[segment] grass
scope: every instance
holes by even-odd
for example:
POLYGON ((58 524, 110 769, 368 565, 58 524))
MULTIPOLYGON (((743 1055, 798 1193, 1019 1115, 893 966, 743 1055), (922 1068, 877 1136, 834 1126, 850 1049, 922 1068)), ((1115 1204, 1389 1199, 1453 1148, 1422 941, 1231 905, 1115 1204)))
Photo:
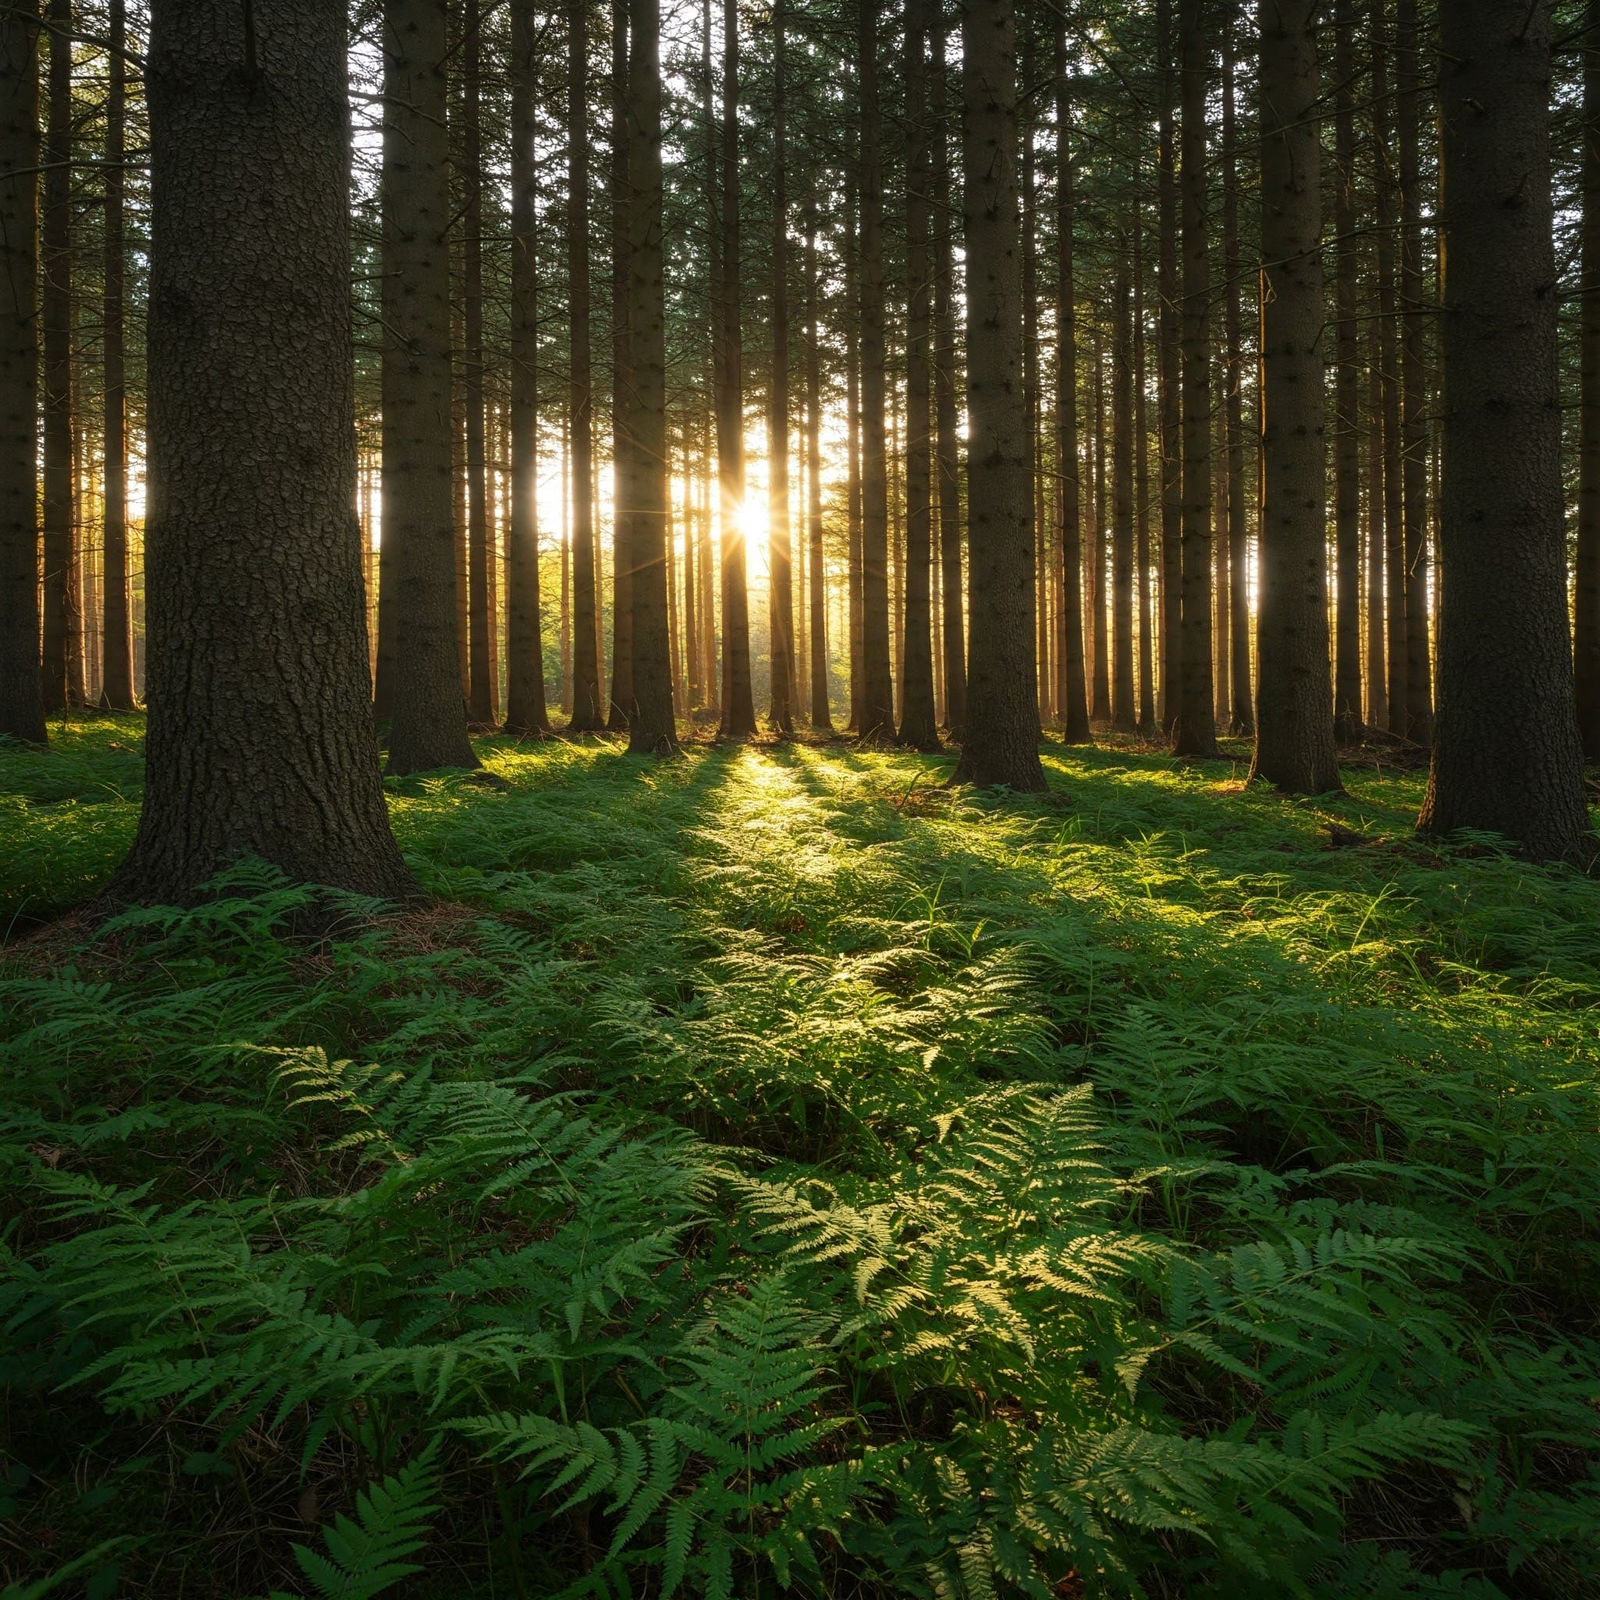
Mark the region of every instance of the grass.
POLYGON ((50 923, 103 882, 133 833, 141 773, 134 718, 67 723, 48 754, 0 753, 0 899, 15 941, 0 973, 0 1353, 8 1450, 0 1538, 2 1592, 163 1595, 1361 1595, 1600 1596, 1600 1037, 1600 888, 1566 869, 1533 869, 1478 839, 1443 850, 1413 840, 1416 774, 1352 767, 1344 800, 1294 803, 1244 783, 1245 761, 1188 765, 1132 748, 1045 751, 1050 794, 1020 801, 945 789, 940 760, 793 744, 711 749, 652 765, 599 745, 479 743, 494 785, 446 775, 390 785, 395 830, 436 907, 396 919, 353 901, 344 933, 312 947, 280 936, 300 891, 242 867, 208 909, 137 913, 102 931, 50 923), (1333 849, 1331 823, 1370 842, 1333 849))

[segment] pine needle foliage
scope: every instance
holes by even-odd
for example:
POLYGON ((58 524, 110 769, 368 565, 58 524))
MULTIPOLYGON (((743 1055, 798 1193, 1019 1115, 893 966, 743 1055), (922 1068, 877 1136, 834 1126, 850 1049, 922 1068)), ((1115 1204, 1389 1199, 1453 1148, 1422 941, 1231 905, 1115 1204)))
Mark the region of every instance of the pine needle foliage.
MULTIPOLYGON (((1600 1596, 1600 1198, 1600 889, 1565 869, 1533 869, 1476 840, 1464 855, 1411 842, 1412 778, 1355 771, 1349 800, 1304 806, 1131 749, 1049 754, 1050 796, 1002 804, 944 789, 928 759, 780 745, 644 765, 609 747, 486 742, 491 785, 449 776, 392 785, 395 827, 438 907, 398 919, 351 897, 319 943, 289 937, 308 892, 246 863, 200 908, 150 910, 16 944, 0 968, 0 1364, 11 1431, 3 1511, 23 1533, 0 1560, 16 1595, 88 1581, 110 1595, 948 1596, 1600 1596), (1327 823, 1388 843, 1330 851, 1327 823)), ((0 882, 18 931, 91 890, 116 861, 138 802, 134 723, 83 718, 49 754, 0 751, 0 882)))

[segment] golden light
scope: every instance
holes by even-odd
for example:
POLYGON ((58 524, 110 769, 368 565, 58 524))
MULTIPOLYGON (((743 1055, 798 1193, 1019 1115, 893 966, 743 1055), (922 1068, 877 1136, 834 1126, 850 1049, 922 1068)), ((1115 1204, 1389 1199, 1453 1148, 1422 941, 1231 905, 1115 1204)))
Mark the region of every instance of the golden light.
POLYGON ((765 557, 768 537, 768 518, 764 495, 748 494, 741 509, 739 517, 739 528, 751 557, 765 557))

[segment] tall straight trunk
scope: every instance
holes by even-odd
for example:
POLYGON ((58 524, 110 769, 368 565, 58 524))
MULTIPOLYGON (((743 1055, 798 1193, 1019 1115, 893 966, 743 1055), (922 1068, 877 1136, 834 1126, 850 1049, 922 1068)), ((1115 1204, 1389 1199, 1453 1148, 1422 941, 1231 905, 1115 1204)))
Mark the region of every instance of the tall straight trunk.
POLYGON ((1225 348, 1213 363, 1216 391, 1224 402, 1214 407, 1213 434, 1214 465, 1213 476, 1213 572, 1212 597, 1214 720, 1219 730, 1229 727, 1231 719, 1231 593, 1230 546, 1228 534, 1232 486, 1229 471, 1229 443, 1227 425, 1227 365, 1225 348))
POLYGON ((719 142, 715 111, 711 46, 712 21, 711 0, 701 0, 699 83, 703 129, 703 169, 706 252, 706 295, 710 320, 708 393, 710 411, 702 417, 700 540, 700 611, 702 619, 702 672, 705 711, 720 723, 722 702, 716 615, 714 563, 711 552, 710 430, 722 407, 723 371, 722 297, 724 288, 719 142))
POLYGON ((1432 675, 1429 643, 1427 529, 1428 413, 1424 320, 1428 309, 1423 268, 1423 185, 1419 149, 1419 92, 1420 62, 1416 0, 1397 0, 1397 102, 1402 232, 1400 254, 1402 511, 1406 623, 1406 737, 1425 745, 1432 740, 1432 675))
MULTIPOLYGON (((1367 364, 1370 375, 1367 386, 1367 626, 1366 650, 1367 670, 1366 727, 1387 728, 1389 724, 1389 678, 1384 666, 1387 659, 1384 622, 1383 561, 1383 338, 1378 326, 1380 320, 1374 312, 1367 328, 1367 364)), ((1377 301, 1375 293, 1369 297, 1369 313, 1377 301)), ((1370 287, 1376 292, 1376 278, 1370 287)))
POLYGON ((859 298, 862 491, 861 539, 862 703, 858 737, 866 741, 893 740, 895 735, 889 606, 889 529, 883 215, 878 76, 879 0, 857 0, 860 114, 858 294, 859 298))
POLYGON ((43 598, 42 689, 46 711, 58 711, 73 703, 72 685, 82 672, 74 670, 71 658, 80 630, 80 583, 72 458, 73 392, 71 266, 72 261, 71 162, 72 144, 71 0, 47 0, 48 76, 44 154, 40 316, 43 338, 43 598))
POLYGON ((112 710, 134 709, 127 513, 127 450, 125 358, 125 184, 126 24, 124 0, 110 0, 108 16, 108 94, 106 107, 103 296, 102 301, 104 396, 104 523, 101 705, 112 710))
POLYGON ((699 578, 702 653, 702 674, 707 712, 710 718, 720 720, 719 642, 716 605, 716 574, 712 534, 712 489, 710 468, 713 420, 708 410, 701 418, 700 497, 698 510, 699 578))
POLYGON ((388 681, 389 770, 397 774, 478 764, 468 736, 459 679, 452 479, 452 365, 449 228, 452 216, 446 124, 448 49, 446 0, 385 0, 382 207, 383 238, 382 476, 384 562, 380 630, 394 641, 388 681))
POLYGON ((1236 736, 1254 733, 1255 719, 1251 677, 1251 630, 1249 604, 1248 525, 1243 386, 1243 291, 1238 212, 1236 34, 1232 21, 1224 29, 1224 76, 1222 109, 1223 217, 1226 289, 1225 310, 1225 412, 1227 500, 1227 526, 1216 533, 1227 542, 1229 645, 1231 660, 1228 726, 1236 736))
POLYGON ((1133 250, 1133 336, 1136 509, 1135 520, 1138 647, 1140 665, 1138 731, 1152 737, 1156 731, 1153 636, 1151 600, 1151 511, 1147 401, 1147 349, 1144 298, 1145 268, 1143 237, 1143 196, 1135 206, 1133 250))
POLYGON ((167 0, 153 12, 146 71, 152 152, 149 340, 148 775, 136 840, 107 892, 112 902, 182 902, 228 864, 255 855, 296 879, 389 898, 416 891, 388 827, 371 712, 361 569, 354 506, 353 354, 349 289, 346 21, 342 9, 298 0, 256 0, 244 59, 237 16, 205 0, 167 0))
POLYGON ((1387 49, 1384 37, 1385 8, 1383 0, 1372 0, 1369 16, 1372 44, 1372 107, 1374 154, 1374 218, 1376 238, 1383 473, 1382 521, 1384 553, 1388 731, 1403 735, 1406 727, 1408 653, 1405 587, 1402 455, 1398 319, 1394 233, 1396 188, 1392 149, 1393 123, 1387 49))
POLYGON ((740 299, 741 269, 740 221, 738 0, 724 0, 723 114, 722 129, 722 245, 720 393, 717 414, 719 480, 721 489, 723 606, 723 679, 721 736, 745 740, 756 733, 751 674, 746 543, 742 524, 745 490, 742 335, 740 299))
POLYGON ((1034 653, 1040 727, 1048 726, 1051 708, 1046 678, 1049 656, 1046 628, 1048 611, 1044 586, 1044 522, 1039 465, 1040 369, 1038 318, 1037 173, 1034 126, 1034 87, 1036 75, 1036 29, 1032 15, 1025 7, 1019 23, 1023 36, 1020 63, 1021 81, 1018 106, 1020 157, 1021 249, 1020 267, 1023 325, 1023 375, 1025 418, 1025 459, 1032 502, 1033 571, 1035 576, 1034 653))
POLYGON ((537 17, 533 0, 513 0, 511 15, 511 221, 512 231, 510 419, 510 530, 507 567, 507 732, 525 734, 549 734, 542 640, 536 482, 538 466, 538 353, 535 141, 537 137, 535 86, 539 47, 537 17))
POLYGON ((1103 337, 1099 323, 1095 325, 1092 357, 1094 377, 1094 413, 1091 446, 1093 454, 1089 589, 1092 648, 1092 695, 1091 716, 1094 721, 1109 722, 1112 715, 1110 671, 1110 647, 1107 567, 1109 550, 1106 483, 1107 413, 1103 337))
POLYGON ((1212 686, 1211 598, 1211 413, 1210 276, 1207 181, 1206 74, 1210 51, 1203 18, 1205 0, 1180 0, 1182 140, 1180 175, 1183 309, 1182 313, 1181 634, 1179 701, 1174 726, 1174 753, 1205 757, 1217 753, 1212 686))
POLYGON ((567 222, 569 354, 568 419, 570 446, 573 641, 572 658, 572 710, 567 732, 595 732, 605 725, 605 706, 600 679, 599 622, 595 549, 589 185, 588 0, 572 0, 568 12, 568 175, 567 222))
POLYGON ((1588 0, 1584 60, 1582 201, 1580 474, 1575 582, 1575 673, 1577 716, 1585 753, 1591 761, 1600 761, 1600 0, 1588 0))
POLYGON ((1058 501, 1062 602, 1056 630, 1062 697, 1061 717, 1064 742, 1071 744, 1090 742, 1083 642, 1081 494, 1077 408, 1077 319, 1075 273, 1075 207, 1073 161, 1070 141, 1071 97, 1067 73, 1066 16, 1064 10, 1056 16, 1053 66, 1056 83, 1056 175, 1057 291, 1056 452, 1060 486, 1058 501))
POLYGON ((785 115, 786 77, 784 0, 775 0, 772 15, 774 63, 773 92, 773 158, 771 172, 773 194, 772 275, 772 357, 768 413, 768 488, 769 622, 771 661, 770 723, 779 734, 793 731, 795 694, 794 623, 789 466, 789 331, 787 241, 788 212, 785 115))
POLYGON ((1133 374, 1131 286, 1125 239, 1119 251, 1113 294, 1113 373, 1112 396, 1113 459, 1112 478, 1112 726, 1117 731, 1132 732, 1136 725, 1133 634, 1134 527, 1133 374))
POLYGON ((904 648, 900 742, 925 751, 939 748, 934 688, 931 622, 931 554, 932 426, 930 356, 932 328, 928 189, 930 173, 926 54, 928 0, 907 0, 905 73, 907 130, 906 173, 906 323, 905 566, 904 648))
POLYGON ((470 723, 487 729, 497 722, 498 698, 490 567, 492 556, 487 499, 483 328, 482 93, 482 19, 479 0, 466 0, 462 31, 462 124, 461 141, 463 308, 462 372, 465 415, 468 554, 469 668, 468 714, 470 723))
POLYGON ((0 286, 0 437, 0 735, 42 746, 47 738, 40 666, 39 527, 36 474, 38 337, 36 311, 39 233, 38 16, 36 0, 30 0, 0 16, 0 286))
POLYGON ((1425 831, 1489 830, 1515 840, 1535 859, 1590 860, 1595 851, 1583 789, 1582 751, 1575 718, 1567 616, 1557 317, 1549 132, 1550 20, 1547 0, 1454 0, 1441 11, 1442 304, 1443 422, 1439 699, 1430 780, 1418 826, 1425 831))
POLYGON ((630 753, 665 755, 677 750, 670 648, 666 556, 669 509, 669 484, 667 456, 660 41, 659 0, 628 0, 629 42, 626 104, 628 195, 625 247, 629 372, 623 415, 631 506, 629 514, 631 633, 630 753))
POLYGON ((1174 113, 1177 92, 1171 0, 1157 0, 1156 21, 1161 86, 1158 128, 1158 307, 1157 320, 1161 466, 1162 470, 1160 594, 1160 667, 1158 718, 1163 731, 1170 734, 1178 717, 1182 624, 1181 546, 1182 524, 1182 434, 1183 406, 1180 347, 1181 328, 1178 262, 1178 194, 1174 113))
POLYGON ((560 607, 560 701, 562 714, 570 717, 572 710, 572 603, 571 599, 572 557, 571 523, 572 515, 570 418, 563 407, 562 428, 561 482, 561 535, 560 558, 561 580, 560 607))
POLYGON ((628 732, 634 713, 633 652, 634 609, 632 591, 636 561, 633 546, 634 485, 633 436, 627 421, 637 397, 633 396, 631 299, 629 287, 629 208, 632 200, 630 119, 628 109, 630 0, 612 0, 610 97, 611 114, 609 170, 612 364, 611 373, 612 469, 612 664, 607 726, 611 732, 628 732))
POLYGON ((697 523, 694 470, 689 418, 684 416, 682 423, 684 492, 683 513, 683 573, 682 606, 684 697, 683 713, 692 726, 695 712, 703 705, 704 692, 701 671, 702 649, 699 635, 703 620, 699 604, 699 585, 697 523))
POLYGON ((861 377, 859 305, 859 261, 856 200, 858 189, 853 189, 848 203, 844 271, 846 336, 847 487, 847 604, 850 660, 850 713, 847 730, 858 733, 864 725, 865 685, 863 667, 862 543, 863 499, 861 435, 861 377))
POLYGON ((946 43, 941 11, 936 6, 930 24, 934 134, 931 153, 934 239, 933 348, 939 529, 941 666, 945 692, 945 728, 955 739, 961 736, 966 716, 966 658, 962 558, 963 534, 955 380, 957 345, 954 309, 953 208, 949 167, 949 106, 946 43))
POLYGON ((1031 487, 1027 474, 1019 249, 1016 70, 1012 0, 962 0, 964 205, 967 276, 968 445, 971 615, 968 721, 955 781, 1041 793, 1047 786, 1038 754, 1039 733, 1033 634, 1034 583, 1031 487))
POLYGON ((809 552, 808 581, 809 585, 810 725, 815 731, 833 733, 829 697, 821 474, 821 392, 818 302, 817 221, 814 177, 807 193, 805 216, 805 353, 807 468, 807 541, 809 552))
POLYGON ((1322 265, 1320 133, 1315 114, 1319 93, 1317 22, 1321 0, 1259 0, 1261 169, 1262 518, 1257 735, 1252 774, 1289 793, 1322 794, 1342 787, 1334 742, 1327 611, 1323 357, 1319 345, 1325 318, 1322 265))
POLYGON ((1335 0, 1333 74, 1336 88, 1334 193, 1335 267, 1335 515, 1337 574, 1335 645, 1335 737, 1339 744, 1358 744, 1362 737, 1360 602, 1361 568, 1359 435, 1360 383, 1357 311, 1357 275, 1354 101, 1354 0, 1335 0))

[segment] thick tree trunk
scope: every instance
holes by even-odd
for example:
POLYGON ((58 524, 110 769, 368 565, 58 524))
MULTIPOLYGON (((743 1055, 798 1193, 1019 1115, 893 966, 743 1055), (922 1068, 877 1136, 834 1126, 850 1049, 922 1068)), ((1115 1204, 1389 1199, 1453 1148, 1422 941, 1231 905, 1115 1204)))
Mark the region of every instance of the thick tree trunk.
POLYGON ((1077 327, 1074 232, 1075 222, 1074 179, 1070 142, 1071 97, 1068 85, 1065 11, 1057 14, 1054 53, 1057 130, 1056 170, 1057 294, 1056 450, 1060 478, 1059 507, 1062 583, 1062 604, 1057 630, 1057 645, 1062 664, 1062 734, 1068 745, 1090 742, 1083 644, 1081 486, 1079 468, 1079 435, 1077 415, 1077 327))
POLYGON ((448 233, 452 215, 446 124, 448 49, 446 0, 387 0, 384 23, 385 82, 382 190, 384 351, 382 360, 383 586, 379 597, 395 642, 389 682, 389 770, 395 774, 479 765, 468 737, 459 681, 452 476, 450 267, 448 233))
POLYGON ((508 733, 543 736, 550 732, 543 661, 536 484, 538 467, 538 355, 535 143, 538 131, 535 100, 539 23, 533 0, 513 0, 511 15, 511 218, 512 232, 510 420, 510 532, 507 565, 507 711, 505 728, 508 733))
POLYGON ((0 734, 37 745, 47 740, 40 665, 39 530, 37 491, 37 306, 39 222, 38 17, 36 0, 28 0, 0 16, 0 536, 0 734))
POLYGON ((900 742, 921 750, 939 749, 934 690, 930 604, 932 445, 930 363, 932 286, 929 268, 929 210, 927 197, 930 172, 925 51, 928 0, 908 0, 906 20, 907 173, 906 192, 907 337, 906 356, 906 505, 904 647, 900 742))
POLYGON ((746 542, 742 522, 745 492, 742 335, 740 302, 741 264, 739 142, 739 60, 737 0, 724 0, 723 112, 722 135, 722 245, 720 390, 717 408, 718 463, 721 495, 723 607, 723 678, 721 738, 748 739, 756 733, 751 672, 746 542))
POLYGON ((46 711, 58 711, 82 699, 73 695, 74 682, 81 682, 81 661, 74 667, 74 646, 81 650, 81 598, 72 456, 73 394, 71 270, 72 258, 71 157, 72 151, 71 0, 47 0, 48 84, 44 153, 40 315, 43 339, 43 447, 42 451, 43 595, 42 689, 46 711))
POLYGON ((1172 729, 1175 754, 1206 757, 1217 753, 1212 686, 1211 599, 1211 440, 1210 262, 1206 176, 1206 73, 1209 60, 1209 37, 1203 25, 1203 0, 1180 0, 1182 135, 1181 173, 1183 285, 1182 337, 1181 632, 1178 705, 1172 729))
POLYGON ((1112 609, 1112 725, 1115 731, 1132 732, 1136 726, 1133 636, 1134 529, 1133 373, 1131 285, 1125 241, 1119 251, 1113 294, 1113 328, 1112 609))
POLYGON ((107 892, 111 901, 181 902, 232 861, 255 855, 297 879, 389 898, 416 892, 388 827, 371 716, 363 595, 354 502, 353 365, 349 278, 345 17, 342 9, 303 0, 255 0, 251 34, 208 0, 164 0, 154 11, 146 74, 152 147, 149 345, 148 672, 147 786, 135 844, 107 892))
POLYGON ((1034 586, 1031 487, 1027 477, 1022 338, 1013 0, 962 0, 964 200, 967 270, 968 466, 970 494, 971 644, 967 726, 956 781, 1037 793, 1047 788, 1038 752, 1039 735, 1033 635, 1034 586))
POLYGON ((1156 23, 1161 85, 1158 130, 1158 308, 1157 317, 1162 495, 1161 507, 1160 666, 1158 718, 1163 731, 1170 734, 1178 717, 1180 700, 1182 614, 1181 538, 1182 532, 1182 443, 1181 330, 1178 255, 1179 218, 1174 114, 1177 84, 1173 55, 1174 41, 1170 0, 1156 0, 1156 23))
POLYGON ((787 233, 788 221, 786 128, 785 124, 786 54, 784 0, 776 0, 772 13, 774 64, 773 105, 772 363, 768 406, 768 509, 770 676, 770 724, 780 735, 793 732, 795 694, 794 621, 789 466, 789 337, 787 233))
POLYGON ((1151 509, 1147 402, 1147 351, 1144 292, 1146 270, 1143 241, 1143 196, 1135 206, 1133 252, 1133 340, 1136 507, 1135 514, 1136 570, 1140 670, 1138 732, 1153 737, 1157 730, 1155 703, 1155 667, 1151 596, 1151 509))
POLYGON ((1384 562, 1385 558, 1384 516, 1385 494, 1381 318, 1377 311, 1376 281, 1368 298, 1369 321, 1367 347, 1369 374, 1367 406, 1368 485, 1366 499, 1366 722, 1367 729, 1388 728, 1384 562))
POLYGON ((1354 0, 1335 0, 1333 77, 1336 85, 1334 209, 1335 245, 1335 525, 1337 557, 1335 711, 1335 736, 1338 744, 1359 744, 1363 736, 1361 680, 1360 596, 1361 572, 1359 437, 1360 379, 1356 290, 1357 286, 1354 103, 1354 0))
POLYGON ((1091 652, 1091 720, 1107 724, 1112 717, 1107 566, 1109 550, 1106 483, 1107 413, 1103 338, 1098 319, 1094 328, 1092 356, 1093 386, 1091 509, 1089 536, 1089 613, 1091 652))
POLYGON ((636 497, 634 443, 627 420, 637 399, 633 396, 631 299, 629 287, 629 208, 632 200, 631 145, 628 104, 630 0, 611 0, 610 144, 611 298, 612 365, 611 404, 612 442, 612 665, 607 727, 613 733, 628 733, 634 713, 633 629, 635 612, 632 589, 636 565, 633 525, 636 497))
POLYGON ((1260 0, 1261 249, 1262 491, 1257 737, 1251 775, 1290 793, 1321 794, 1341 788, 1333 731, 1326 574, 1324 376, 1320 343, 1325 317, 1322 272, 1320 134, 1315 113, 1318 97, 1317 20, 1320 0, 1260 0))
POLYGON ((1235 28, 1231 19, 1225 28, 1223 103, 1224 251, 1227 286, 1225 305, 1225 416, 1227 497, 1227 527, 1217 529, 1217 538, 1227 538, 1228 588, 1224 603, 1229 617, 1229 648, 1231 654, 1229 728, 1234 735, 1252 736, 1255 727, 1249 594, 1248 525, 1243 386, 1242 269, 1238 215, 1236 57, 1235 28))
POLYGON ((632 497, 630 536, 632 628, 632 692, 630 753, 668 755, 677 750, 670 652, 666 558, 669 490, 667 460, 660 44, 659 0, 630 0, 627 100, 629 195, 626 249, 630 376, 624 419, 632 497))
POLYGON ((599 629, 594 507, 589 175, 588 0, 573 0, 568 11, 568 183, 567 212, 569 359, 568 427, 570 442, 573 643, 572 654, 572 710, 566 732, 596 732, 605 725, 605 706, 600 678, 599 629))
POLYGON ((1577 716, 1585 753, 1590 761, 1600 761, 1600 0, 1588 0, 1584 68, 1582 192, 1581 395, 1580 472, 1575 583, 1575 669, 1577 716))
POLYGON ((932 151, 932 192, 935 200, 933 344, 939 531, 941 660, 945 691, 945 728, 952 738, 960 739, 966 720, 966 654, 962 549, 963 535, 955 382, 957 345, 953 298, 953 215, 949 162, 947 45, 941 17, 936 7, 930 33, 935 130, 932 151))
POLYGON ((862 704, 857 734, 863 741, 892 741, 896 739, 889 617, 889 521, 886 434, 887 422, 883 215, 878 78, 879 0, 858 0, 858 68, 860 76, 859 243, 858 275, 861 376, 862 511, 861 532, 862 704))
POLYGON ((814 178, 808 191, 805 216, 805 254, 804 258, 806 331, 807 541, 809 553, 808 580, 809 585, 810 725, 817 732, 833 734, 829 694, 820 445, 822 416, 818 303, 817 220, 814 178))
POLYGON ((1429 785, 1418 826, 1424 831, 1489 830, 1515 840, 1535 859, 1581 861, 1593 855, 1574 705, 1567 615, 1557 327, 1549 130, 1550 15, 1544 0, 1454 0, 1441 12, 1441 119, 1444 389, 1438 716, 1429 785))
POLYGON ((108 93, 106 113, 103 294, 104 452, 104 525, 101 705, 112 710, 132 710, 134 702, 127 512, 127 452, 125 358, 125 184, 126 24, 124 0, 110 0, 108 19, 108 93))

